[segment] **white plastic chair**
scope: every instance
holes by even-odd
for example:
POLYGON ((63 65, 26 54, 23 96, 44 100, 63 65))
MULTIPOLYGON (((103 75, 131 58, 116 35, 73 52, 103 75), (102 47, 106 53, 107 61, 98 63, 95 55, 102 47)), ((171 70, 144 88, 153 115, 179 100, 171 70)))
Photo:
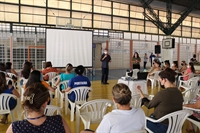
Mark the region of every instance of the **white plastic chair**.
POLYGON ((65 92, 65 115, 67 115, 68 105, 70 102, 71 110, 71 115, 70 120, 73 121, 74 119, 74 109, 76 105, 76 104, 81 105, 85 103, 87 99, 86 99, 88 94, 92 89, 90 87, 86 87, 84 86, 82 87, 77 87, 72 89, 68 92, 65 92), (72 93, 73 91, 75 95, 75 102, 70 101, 68 98, 68 94, 72 93))
MULTIPOLYGON (((168 128, 166 133, 181 133, 182 131, 182 127, 187 117, 192 114, 192 111, 186 110, 179 110, 181 111, 176 111, 172 113, 168 114, 157 120, 153 119, 149 117, 146 117, 146 119, 150 121, 155 123, 159 123, 167 119, 168 119, 169 125, 168 123, 168 128)), ((151 130, 146 127, 146 130, 150 133, 154 133, 151 130)))
MULTIPOLYGON (((151 88, 153 89, 154 86, 156 86, 156 80, 158 83, 158 78, 159 76, 157 75, 161 72, 159 71, 157 71, 151 74, 153 77, 149 76, 151 75, 147 76, 147 81, 150 80, 151 82, 151 88)), ((160 86, 159 82, 158 84, 159 88, 160 86)))
POLYGON ((194 73, 190 73, 188 74, 183 76, 179 76, 178 79, 179 87, 182 83, 184 81, 180 79, 183 78, 187 76, 188 76, 188 80, 192 78, 193 76, 194 78, 194 73))
POLYGON ((9 72, 7 72, 7 74, 11 79, 13 76, 17 78, 17 77, 19 77, 14 74, 9 72))
POLYGON ((132 70, 133 72, 132 77, 133 79, 137 79, 137 77, 138 79, 137 74, 140 70, 138 69, 134 69, 132 70))
POLYGON ((15 83, 14 83, 13 79, 12 79, 8 77, 6 77, 7 86, 10 80, 12 82, 12 86, 15 87, 15 83))
POLYGON ((44 77, 47 76, 48 76, 48 81, 50 81, 51 82, 53 78, 57 76, 57 73, 55 72, 49 72, 45 74, 44 77))
MULTIPOLYGON (((64 81, 60 82, 57 86, 56 93, 57 91, 57 103, 61 104, 60 105, 60 108, 63 108, 63 106, 64 94, 65 93, 61 92, 60 87, 62 84, 67 90, 69 80, 64 81)), ((66 108, 66 107, 65 106, 65 108, 66 108)))
POLYGON ((98 99, 90 101, 89 101, 83 104, 82 106, 76 105, 76 132, 79 133, 80 131, 79 132, 80 122, 80 117, 81 119, 82 120, 84 125, 84 129, 90 129, 90 124, 93 123, 100 123, 103 118, 103 117, 106 113, 107 108, 108 106, 112 106, 113 102, 111 100, 105 99, 98 99))
POLYGON ((199 77, 193 77, 191 78, 186 81, 181 80, 179 84, 179 89, 182 88, 184 88, 186 90, 193 88, 197 88, 198 84, 199 77))
POLYGON ((47 105, 44 112, 46 116, 53 116, 55 113, 56 111, 56 115, 60 115, 61 113, 61 108, 57 106, 49 105, 47 105))
MULTIPOLYGON (((141 106, 142 99, 140 95, 141 94, 135 94, 137 95, 133 95, 131 99, 130 104, 131 107, 140 108, 141 106)), ((146 94, 143 95, 148 98, 149 96, 146 94)))
MULTIPOLYGON (((52 84, 51 83, 52 87, 57 86, 55 85, 59 76, 58 74, 56 77, 55 75, 54 79, 53 77, 51 82, 52 84)), ((57 98, 58 93, 59 92, 55 91, 55 98, 57 98)))
POLYGON ((11 121, 14 122, 15 120, 14 113, 14 109, 11 111, 9 107, 9 102, 11 98, 17 99, 17 97, 15 95, 2 93, 1 95, 0 93, 0 112, 1 116, 3 114, 9 114, 10 112, 11 116, 11 121))
MULTIPOLYGON (((200 122, 194 120, 190 118, 188 118, 186 119, 196 125, 199 129, 200 131, 200 122)), ((183 107, 183 109, 189 110, 193 111, 200 112, 200 109, 196 109, 188 107, 183 107)), ((197 129, 195 127, 195 133, 197 129)))
POLYGON ((17 86, 18 84, 19 92, 21 97, 21 101, 23 101, 24 87, 28 80, 29 79, 25 79, 24 77, 21 77, 18 81, 17 86))
POLYGON ((188 89, 183 92, 182 92, 184 100, 184 104, 188 104, 191 100, 195 99, 195 98, 198 93, 200 89, 199 87, 196 87, 188 89))

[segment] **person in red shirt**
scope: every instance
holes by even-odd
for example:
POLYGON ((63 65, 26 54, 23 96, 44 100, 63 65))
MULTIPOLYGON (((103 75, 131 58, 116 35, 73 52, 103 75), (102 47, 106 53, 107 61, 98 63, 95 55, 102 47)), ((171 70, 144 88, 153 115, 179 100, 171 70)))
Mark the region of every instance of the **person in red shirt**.
POLYGON ((50 72, 54 72, 58 73, 58 70, 55 68, 53 68, 51 62, 49 61, 50 62, 46 62, 45 68, 42 72, 44 80, 47 81, 49 80, 49 78, 47 74, 46 76, 44 75, 50 72))

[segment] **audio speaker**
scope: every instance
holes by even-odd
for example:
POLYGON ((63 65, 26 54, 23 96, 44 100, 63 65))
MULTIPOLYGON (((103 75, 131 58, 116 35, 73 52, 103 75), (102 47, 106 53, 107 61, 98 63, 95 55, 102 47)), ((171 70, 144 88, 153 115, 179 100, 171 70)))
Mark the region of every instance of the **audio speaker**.
POLYGON ((161 46, 159 45, 155 45, 155 54, 160 54, 161 52, 161 46))

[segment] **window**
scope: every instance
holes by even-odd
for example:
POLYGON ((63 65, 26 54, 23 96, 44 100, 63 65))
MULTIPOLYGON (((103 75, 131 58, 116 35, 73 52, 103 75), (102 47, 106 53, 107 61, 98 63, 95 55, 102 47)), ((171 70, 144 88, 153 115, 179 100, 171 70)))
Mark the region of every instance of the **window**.
POLYGON ((113 3, 113 15, 122 16, 128 17, 129 15, 128 9, 128 5, 117 3, 113 3))
POLYGON ((48 9, 48 24, 62 25, 66 25, 69 19, 67 18, 70 18, 70 12, 69 11, 57 10, 52 9, 48 9))
POLYGON ((130 19, 130 31, 143 32, 144 32, 144 21, 142 20, 130 19))
POLYGON ((77 25, 79 28, 81 24, 79 23, 82 23, 82 27, 91 27, 92 25, 92 20, 91 22, 92 16, 92 15, 88 13, 73 12, 72 13, 72 18, 77 18, 76 22, 75 20, 74 23, 75 27, 77 25))
POLYGON ((60 1, 62 0, 48 0, 48 7, 58 8, 63 9, 70 9, 70 0, 60 1))
POLYGON ((111 2, 107 1, 99 0, 94 0, 94 12, 97 13, 107 14, 111 14, 111 2))
POLYGON ((113 29, 118 30, 129 30, 128 25, 128 19, 127 18, 113 17, 113 29))
POLYGON ((111 29, 111 16, 101 15, 94 14, 94 28, 100 28, 111 29))
POLYGON ((144 14, 143 16, 144 9, 142 7, 134 6, 130 6, 130 17, 135 18, 144 19, 144 14))
POLYGON ((0 4, 0 20, 5 21, 10 21, 19 22, 19 18, 18 20, 19 17, 18 6, 6 4, 0 4))
POLYGON ((77 10, 81 11, 92 12, 92 7, 91 2, 93 1, 89 0, 85 1, 87 0, 73 0, 72 3, 72 10, 77 10))
POLYGON ((40 6, 46 6, 46 0, 20 0, 21 4, 31 5, 40 6))

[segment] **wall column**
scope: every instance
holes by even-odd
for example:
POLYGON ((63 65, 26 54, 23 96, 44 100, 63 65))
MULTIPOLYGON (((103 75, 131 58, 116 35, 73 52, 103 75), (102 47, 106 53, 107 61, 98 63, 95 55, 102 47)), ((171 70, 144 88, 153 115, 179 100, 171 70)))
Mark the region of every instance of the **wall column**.
POLYGON ((13 62, 13 37, 11 32, 10 34, 10 62, 14 63, 13 62))
POLYGON ((177 59, 179 65, 180 63, 180 43, 178 43, 177 46, 177 59))
POLYGON ((130 68, 132 68, 132 62, 133 50, 133 40, 130 40, 130 56, 129 54, 130 58, 130 68))
POLYGON ((105 49, 108 49, 109 47, 109 41, 106 41, 106 44, 105 49))

